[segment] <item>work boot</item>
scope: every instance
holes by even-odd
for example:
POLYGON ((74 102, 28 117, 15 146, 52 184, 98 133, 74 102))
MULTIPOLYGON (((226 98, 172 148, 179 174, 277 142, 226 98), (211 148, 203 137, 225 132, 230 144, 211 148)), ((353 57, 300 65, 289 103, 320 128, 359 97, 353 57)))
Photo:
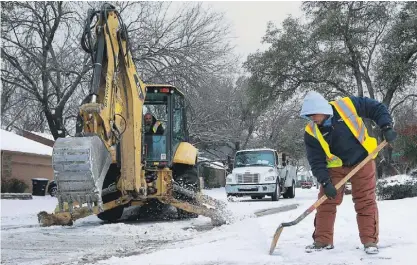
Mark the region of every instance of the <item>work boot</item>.
POLYGON ((378 254, 379 252, 378 247, 376 243, 371 242, 369 243, 365 243, 364 245, 364 249, 367 254, 378 254))
POLYGON ((333 249, 334 248, 333 244, 327 244, 318 242, 314 242, 313 244, 306 246, 305 251, 308 253, 315 251, 320 251, 324 249, 327 250, 333 249))

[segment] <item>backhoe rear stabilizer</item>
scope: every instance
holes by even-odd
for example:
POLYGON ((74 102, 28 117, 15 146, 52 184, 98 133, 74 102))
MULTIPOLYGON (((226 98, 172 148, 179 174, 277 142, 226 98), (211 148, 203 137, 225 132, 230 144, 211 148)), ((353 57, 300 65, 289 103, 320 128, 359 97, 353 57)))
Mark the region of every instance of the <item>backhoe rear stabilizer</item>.
POLYGON ((99 214, 102 210, 104 211, 112 209, 121 206, 129 204, 133 199, 129 196, 125 196, 116 200, 105 203, 101 207, 97 206, 91 207, 84 205, 72 205, 71 211, 69 208, 68 203, 64 203, 63 207, 57 206, 54 213, 47 213, 46 211, 42 211, 37 214, 39 224, 44 227, 51 226, 72 226, 76 220, 84 218, 92 215, 99 214))
MULTIPOLYGON (((42 227, 55 226, 72 226, 76 220, 90 216, 99 214, 101 210, 106 211, 117 207, 131 205, 140 205, 144 203, 144 201, 139 201, 130 196, 125 196, 116 200, 104 203, 101 208, 98 206, 90 207, 86 205, 79 206, 75 202, 70 211, 68 203, 65 202, 62 209, 58 206, 56 207, 55 212, 50 214, 45 211, 38 212, 38 221, 42 227)), ((213 226, 219 226, 229 224, 233 221, 231 212, 227 209, 226 204, 210 197, 199 193, 194 193, 182 188, 179 192, 177 187, 175 190, 179 193, 183 190, 185 196, 194 199, 195 204, 168 196, 159 198, 157 199, 163 203, 171 205, 190 213, 194 213, 200 215, 210 218, 213 226)))

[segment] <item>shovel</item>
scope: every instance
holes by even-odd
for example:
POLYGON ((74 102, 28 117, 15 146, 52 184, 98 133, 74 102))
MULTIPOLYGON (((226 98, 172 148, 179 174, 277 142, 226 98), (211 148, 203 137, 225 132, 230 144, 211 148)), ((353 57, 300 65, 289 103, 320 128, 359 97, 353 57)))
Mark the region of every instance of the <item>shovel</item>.
MULTIPOLYGON (((278 227, 273 237, 270 248, 269 254, 272 255, 277 244, 279 238, 285 226, 286 227, 293 226, 297 224, 301 221, 306 217, 318 207, 328 198, 324 195, 319 199, 302 214, 298 218, 293 221, 285 223, 281 223, 278 227)), ((383 148, 384 148, 387 143, 385 139, 381 144, 379 144, 375 150, 371 153, 359 164, 347 175, 338 183, 335 185, 336 191, 342 186, 358 171, 367 163, 371 160, 373 156, 383 148)))

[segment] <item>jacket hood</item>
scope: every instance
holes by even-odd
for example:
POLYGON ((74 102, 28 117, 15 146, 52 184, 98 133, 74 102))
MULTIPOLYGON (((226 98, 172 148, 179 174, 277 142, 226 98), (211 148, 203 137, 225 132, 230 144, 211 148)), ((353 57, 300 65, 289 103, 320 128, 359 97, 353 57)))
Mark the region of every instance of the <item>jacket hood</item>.
POLYGON ((308 115, 315 114, 324 114, 328 115, 333 116, 333 110, 331 106, 325 98, 319 93, 314 91, 309 91, 311 92, 308 92, 304 99, 300 115, 303 118, 310 120, 310 118, 306 116, 308 115))

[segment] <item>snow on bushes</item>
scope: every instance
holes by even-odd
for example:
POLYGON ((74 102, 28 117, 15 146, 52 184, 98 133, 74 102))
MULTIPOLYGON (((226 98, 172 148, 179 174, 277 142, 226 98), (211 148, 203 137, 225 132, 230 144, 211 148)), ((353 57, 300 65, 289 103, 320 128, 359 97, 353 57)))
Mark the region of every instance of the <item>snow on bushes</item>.
POLYGON ((417 178, 407 175, 398 175, 386 178, 377 180, 377 195, 379 200, 394 200, 412 197, 417 197, 417 178))

